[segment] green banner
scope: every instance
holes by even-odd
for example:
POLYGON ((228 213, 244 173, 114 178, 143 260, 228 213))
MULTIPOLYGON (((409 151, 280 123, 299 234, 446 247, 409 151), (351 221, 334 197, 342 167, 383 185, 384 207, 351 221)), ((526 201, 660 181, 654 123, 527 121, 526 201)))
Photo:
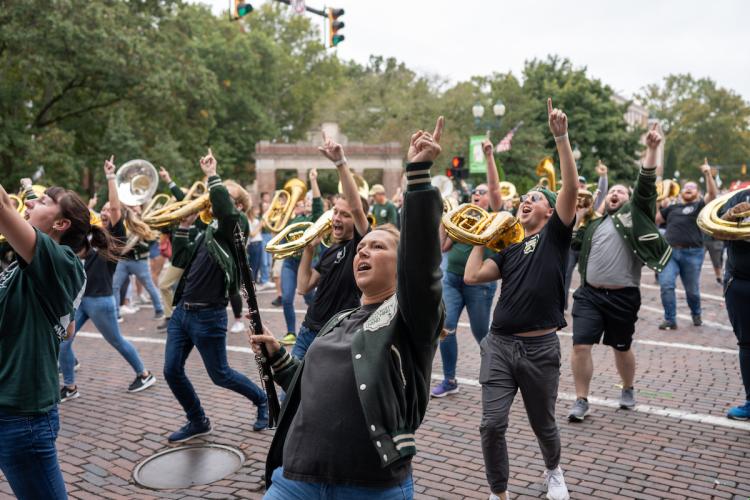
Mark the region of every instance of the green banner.
POLYGON ((486 135, 470 136, 469 159, 469 170, 470 174, 486 174, 487 163, 482 148, 482 142, 486 139, 486 135))

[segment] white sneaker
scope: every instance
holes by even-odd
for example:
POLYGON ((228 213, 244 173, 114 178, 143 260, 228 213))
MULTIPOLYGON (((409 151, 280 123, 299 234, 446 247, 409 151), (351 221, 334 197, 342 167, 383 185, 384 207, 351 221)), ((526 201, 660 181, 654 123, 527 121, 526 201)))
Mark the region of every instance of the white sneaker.
POLYGON ((563 476, 563 472, 559 466, 553 470, 546 470, 544 473, 544 486, 547 491, 546 499, 550 500, 569 500, 570 496, 563 476))
POLYGON ((120 308, 120 314, 123 315, 130 314, 134 314, 138 311, 138 307, 132 307, 128 305, 122 305, 120 308))
POLYGON ((146 304, 151 303, 151 299, 149 294, 148 293, 144 291, 144 292, 140 294, 139 299, 140 303, 142 304, 146 304))
POLYGON ((231 333, 241 333, 245 330, 245 326, 243 322, 239 320, 235 320, 235 321, 230 329, 231 333))
MULTIPOLYGON (((491 493, 489 499, 490 500, 500 500, 500 497, 498 496, 493 493, 491 493)), ((510 496, 509 491, 506 490, 505 494, 506 498, 506 500, 510 500, 511 497, 510 496)))
POLYGON ((257 286, 257 288, 260 292, 260 290, 265 290, 275 288, 275 285, 271 282, 266 282, 257 286))

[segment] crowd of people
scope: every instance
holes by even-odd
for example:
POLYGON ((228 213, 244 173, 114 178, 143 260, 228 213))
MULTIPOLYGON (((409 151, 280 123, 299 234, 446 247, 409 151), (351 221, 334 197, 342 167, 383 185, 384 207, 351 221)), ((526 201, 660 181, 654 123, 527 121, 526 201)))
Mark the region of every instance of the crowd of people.
MULTIPOLYGON (((103 162, 109 197, 97 214, 72 191, 54 186, 38 197, 28 179, 23 179, 24 216, 0 185, 0 229, 7 254, 0 283, 0 467, 18 498, 67 498, 57 458, 58 403, 81 397, 76 379, 75 335, 89 320, 134 370, 128 392, 146 391, 158 378, 146 368, 136 348, 121 335, 120 324, 150 302, 157 331, 167 333, 162 373, 187 422, 166 438, 176 444, 212 433, 211 421, 186 373, 185 362, 195 347, 213 384, 244 395, 255 409, 254 431, 269 427, 269 400, 265 390, 228 363, 226 334, 247 332, 254 351, 266 350, 274 381, 283 389, 283 407, 266 463, 266 498, 413 498, 412 459, 418 451, 415 436, 431 399, 459 393, 457 325, 464 308, 481 355, 478 377, 482 390, 480 435, 490 498, 507 500, 511 461, 506 444, 510 409, 519 389, 546 468, 542 482, 550 500, 570 498, 560 463, 562 450, 555 412, 562 361, 558 330, 566 326, 570 282, 577 266, 581 284, 572 296, 572 350, 570 362, 577 397, 567 418, 582 423, 589 412, 593 344, 610 345, 622 386, 619 403, 624 410, 636 407, 636 362, 632 347, 641 301, 642 266, 657 272, 664 314, 661 330, 677 330, 675 283, 681 277, 694 326, 701 326, 700 279, 705 251, 709 251, 717 282, 723 285, 730 321, 737 337, 746 402, 729 410, 728 418, 750 419, 750 241, 707 240, 696 224, 699 211, 719 193, 707 161, 701 167, 706 193, 694 182, 684 183, 677 199, 657 194, 661 172, 656 153, 662 138, 654 128, 646 135, 646 154, 633 185, 608 185, 607 166, 598 164, 596 190, 588 194, 586 180, 579 175, 569 139, 567 115, 547 101, 549 125, 560 162, 561 185, 536 186, 515 202, 502 196, 491 142, 484 143, 488 177, 471 190, 469 202, 487 212, 511 211, 524 235, 498 251, 454 239, 441 224, 444 207, 440 192, 431 185, 430 169, 440 153, 444 121, 440 116, 432 131, 418 130, 409 140, 403 187, 390 201, 382 184, 361 194, 342 146, 324 135, 320 153, 335 165, 342 185, 340 195, 323 196, 314 169, 309 172, 309 196, 296 200, 286 223, 314 222, 328 212, 331 235, 318 235, 300 253, 276 260, 265 248, 275 235, 261 217, 271 208, 271 192, 252 195, 235 181, 223 180, 211 149, 199 162, 210 202, 210 218, 194 210, 167 228, 151 228, 141 206, 126 206, 119 198, 114 157, 103 162), (285 332, 253 331, 243 317, 241 264, 250 263, 256 290, 275 290, 274 305, 283 309, 285 332), (444 379, 430 388, 433 358, 439 348, 444 379), (294 299, 303 294, 308 311, 297 326, 294 299), (245 251, 237 251, 235 237, 243 234, 245 251)), ((750 209, 750 189, 731 197, 720 213, 725 220, 741 220, 750 209)), ((158 175, 178 202, 186 193, 163 168, 158 175)))

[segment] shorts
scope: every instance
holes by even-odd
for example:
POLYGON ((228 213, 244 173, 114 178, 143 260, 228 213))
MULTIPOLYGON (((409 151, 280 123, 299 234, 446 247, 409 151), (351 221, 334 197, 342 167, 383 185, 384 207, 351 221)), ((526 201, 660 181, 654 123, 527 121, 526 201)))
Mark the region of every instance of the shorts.
POLYGON ((704 248, 708 251, 712 264, 715 269, 721 269, 723 264, 723 258, 724 242, 719 240, 710 240, 708 241, 704 241, 704 248))
POLYGON ((284 259, 273 259, 272 272, 272 277, 274 278, 279 277, 280 279, 284 259))
POLYGON ((639 287, 629 287, 613 290, 594 288, 587 284, 578 288, 573 295, 574 300, 572 309, 573 327, 573 345, 590 345, 602 343, 620 351, 628 351, 631 346, 641 300, 639 287))

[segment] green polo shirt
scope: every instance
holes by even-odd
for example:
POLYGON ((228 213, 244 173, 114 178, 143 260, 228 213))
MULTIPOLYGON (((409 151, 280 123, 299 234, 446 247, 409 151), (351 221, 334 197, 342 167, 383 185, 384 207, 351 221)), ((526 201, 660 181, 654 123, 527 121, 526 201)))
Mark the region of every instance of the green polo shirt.
POLYGON ((59 400, 58 373, 59 347, 84 292, 86 279, 82 264, 70 247, 58 244, 47 235, 37 230, 36 252, 28 264, 19 257, 0 275, 0 411, 22 415, 31 415, 45 413, 54 407, 59 400))

